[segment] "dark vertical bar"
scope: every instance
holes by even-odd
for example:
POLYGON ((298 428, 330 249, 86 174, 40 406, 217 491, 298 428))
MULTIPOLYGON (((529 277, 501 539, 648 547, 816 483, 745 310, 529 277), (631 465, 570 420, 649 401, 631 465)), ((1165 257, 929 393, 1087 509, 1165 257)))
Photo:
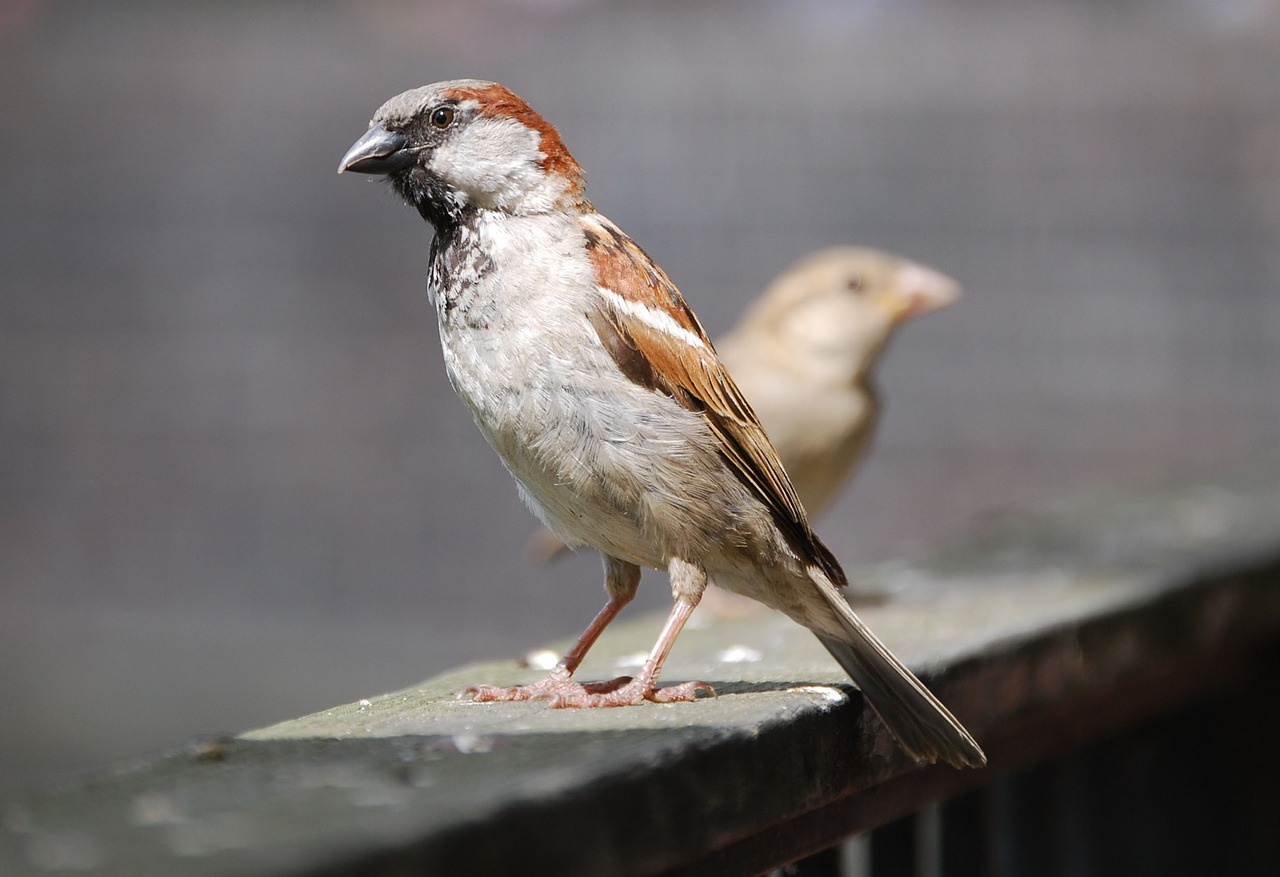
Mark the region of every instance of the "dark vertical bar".
POLYGON ((1240 785, 1234 782, 1230 768, 1231 754, 1252 729, 1230 723, 1231 704, 1223 699, 1214 699, 1185 710, 1119 742, 1129 750, 1124 777, 1129 805, 1138 817, 1133 825, 1127 865, 1169 875, 1242 874, 1243 822, 1245 818, 1240 785))
POLYGON ((1052 842, 1060 873, 1067 877, 1089 877, 1102 873, 1098 841, 1097 821, 1103 809, 1100 799, 1105 794, 1099 782, 1098 759, 1091 748, 1074 752, 1052 766, 1052 779, 1056 800, 1053 809, 1052 842))
POLYGON ((955 797, 941 805, 941 857, 942 873, 948 877, 984 877, 991 872, 987 858, 986 831, 984 824, 984 810, 981 791, 955 797))
POLYGON ((1223 734, 1234 739, 1226 748, 1232 782, 1238 787, 1242 811, 1240 834, 1240 874, 1244 877, 1259 877, 1280 873, 1280 795, 1276 789, 1280 782, 1280 677, 1280 641, 1264 651, 1258 666, 1266 669, 1256 674, 1247 688, 1240 692, 1222 718, 1223 734))
POLYGON ((1054 859, 1050 838, 1052 798, 1051 771, 1045 767, 1039 767, 996 780, 986 792, 987 814, 985 836, 990 852, 990 873, 996 877, 1021 877, 1030 873, 1043 877, 1054 877, 1060 872, 1054 859))
POLYGON ((871 833, 871 872, 874 877, 912 877, 915 873, 915 816, 908 816, 881 827, 871 833))

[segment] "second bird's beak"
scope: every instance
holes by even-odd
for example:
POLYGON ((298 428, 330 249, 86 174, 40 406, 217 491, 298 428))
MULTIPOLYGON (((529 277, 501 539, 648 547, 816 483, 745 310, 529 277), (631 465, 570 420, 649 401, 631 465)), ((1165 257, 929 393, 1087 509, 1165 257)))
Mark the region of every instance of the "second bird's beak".
POLYGON ((405 135, 391 132, 376 122, 351 147, 343 157, 338 168, 338 174, 347 171, 370 174, 386 175, 408 167, 414 160, 414 154, 409 148, 409 139, 405 135))
POLYGON ((899 270, 896 289, 887 307, 896 322, 936 311, 955 302, 961 296, 961 288, 955 280, 932 269, 916 264, 909 264, 899 270))

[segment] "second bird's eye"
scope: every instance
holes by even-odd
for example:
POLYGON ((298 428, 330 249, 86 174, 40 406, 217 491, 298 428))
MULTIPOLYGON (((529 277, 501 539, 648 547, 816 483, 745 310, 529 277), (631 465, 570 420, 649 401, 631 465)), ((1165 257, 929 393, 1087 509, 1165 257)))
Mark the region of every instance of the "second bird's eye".
POLYGON ((438 129, 443 129, 451 125, 454 119, 454 110, 450 107, 438 107, 431 113, 430 120, 432 126, 438 129))

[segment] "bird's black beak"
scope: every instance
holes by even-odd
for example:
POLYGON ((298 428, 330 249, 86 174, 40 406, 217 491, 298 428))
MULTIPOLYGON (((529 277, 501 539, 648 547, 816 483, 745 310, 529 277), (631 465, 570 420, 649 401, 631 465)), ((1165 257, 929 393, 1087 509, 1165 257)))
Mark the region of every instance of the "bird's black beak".
POLYGON ((389 131, 380 124, 374 123, 367 132, 352 145, 340 162, 338 173, 349 171, 368 174, 387 175, 410 166, 414 160, 414 154, 409 149, 409 137, 389 131))

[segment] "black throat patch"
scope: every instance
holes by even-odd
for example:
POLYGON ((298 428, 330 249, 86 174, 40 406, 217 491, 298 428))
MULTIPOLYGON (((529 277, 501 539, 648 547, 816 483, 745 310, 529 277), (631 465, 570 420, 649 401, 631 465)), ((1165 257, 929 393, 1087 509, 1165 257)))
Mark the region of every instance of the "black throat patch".
POLYGON ((435 304, 442 320, 452 317, 473 328, 485 328, 489 325, 490 311, 494 304, 480 295, 481 284, 494 270, 494 262, 479 243, 478 216, 473 210, 461 214, 458 222, 437 230, 432 246, 428 275, 428 294, 435 304))

